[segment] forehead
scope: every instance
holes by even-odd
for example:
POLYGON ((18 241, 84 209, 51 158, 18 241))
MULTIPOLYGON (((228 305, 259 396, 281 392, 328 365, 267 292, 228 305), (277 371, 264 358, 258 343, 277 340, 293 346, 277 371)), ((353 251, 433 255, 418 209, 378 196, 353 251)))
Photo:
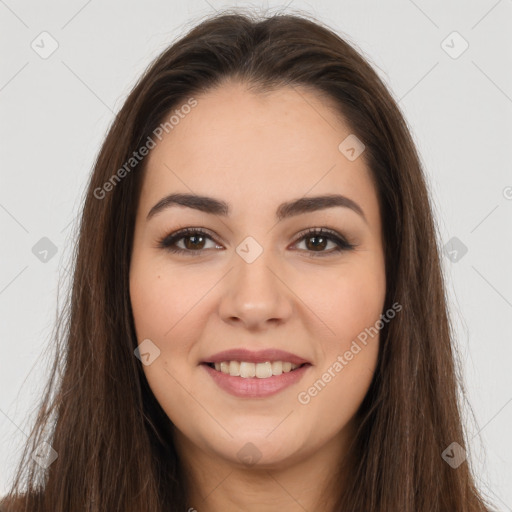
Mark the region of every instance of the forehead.
POLYGON ((251 91, 244 84, 228 83, 204 94, 194 96, 197 104, 180 116, 149 154, 141 198, 143 202, 157 202, 164 194, 172 192, 195 193, 227 199, 236 206, 237 198, 246 206, 262 205, 262 201, 276 204, 291 198, 301 197, 307 194, 342 193, 371 208, 376 199, 373 183, 363 155, 352 162, 338 149, 341 142, 351 134, 351 129, 333 107, 333 103, 324 96, 309 89, 294 87, 283 87, 263 94, 251 91))

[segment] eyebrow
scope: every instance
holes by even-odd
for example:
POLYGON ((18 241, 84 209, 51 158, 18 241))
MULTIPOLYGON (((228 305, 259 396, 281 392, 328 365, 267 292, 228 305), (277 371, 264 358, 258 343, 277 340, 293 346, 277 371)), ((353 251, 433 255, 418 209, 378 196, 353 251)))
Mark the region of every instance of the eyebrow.
MULTIPOLYGON (((304 197, 283 203, 276 209, 276 218, 280 221, 298 215, 334 207, 341 207, 348 208, 352 210, 362 217, 365 222, 368 223, 363 210, 355 201, 345 196, 337 194, 326 195, 311 197, 304 197)), ((230 208, 227 202, 210 197, 192 194, 175 193, 166 196, 159 201, 152 207, 147 216, 147 220, 166 209, 175 206, 185 207, 201 211, 210 214, 226 217, 230 215, 230 208)))

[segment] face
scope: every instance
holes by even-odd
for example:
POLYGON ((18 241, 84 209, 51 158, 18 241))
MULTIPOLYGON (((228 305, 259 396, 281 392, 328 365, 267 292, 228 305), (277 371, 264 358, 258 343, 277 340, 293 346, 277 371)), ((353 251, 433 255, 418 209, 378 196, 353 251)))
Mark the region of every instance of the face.
POLYGON ((352 420, 367 391, 377 363, 378 334, 361 343, 365 330, 375 325, 383 311, 386 283, 381 223, 376 190, 364 158, 338 148, 352 130, 314 91, 286 87, 264 95, 248 91, 243 85, 231 83, 196 98, 197 103, 150 152, 138 206, 130 271, 130 293, 138 344, 144 342, 145 363, 143 369, 153 393, 176 428, 176 442, 190 453, 198 452, 233 464, 256 463, 263 467, 277 467, 341 445, 350 437, 352 420), (187 205, 160 201, 171 194, 191 194, 208 197, 226 204, 221 206, 199 201, 187 205), (345 196, 335 203, 303 201, 325 196, 345 196), (222 364, 220 372, 206 364, 222 360, 242 362, 222 364), (308 363, 287 372, 292 361, 308 363), (249 351, 218 356, 221 352, 237 349, 249 351), (199 231, 182 233, 188 227, 199 231))

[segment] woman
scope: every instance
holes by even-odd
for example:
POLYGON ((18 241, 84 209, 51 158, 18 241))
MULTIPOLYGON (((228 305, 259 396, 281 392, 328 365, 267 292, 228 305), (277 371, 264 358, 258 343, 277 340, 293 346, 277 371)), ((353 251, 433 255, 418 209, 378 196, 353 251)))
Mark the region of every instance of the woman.
POLYGON ((238 13, 222 13, 198 25, 155 60, 128 97, 105 140, 88 187, 78 241, 69 318, 47 394, 5 509, 10 510, 53 511, 274 511, 489 511, 477 490, 466 457, 448 315, 435 230, 427 188, 416 150, 398 107, 374 71, 350 45, 317 22, 286 14, 258 20, 238 13))

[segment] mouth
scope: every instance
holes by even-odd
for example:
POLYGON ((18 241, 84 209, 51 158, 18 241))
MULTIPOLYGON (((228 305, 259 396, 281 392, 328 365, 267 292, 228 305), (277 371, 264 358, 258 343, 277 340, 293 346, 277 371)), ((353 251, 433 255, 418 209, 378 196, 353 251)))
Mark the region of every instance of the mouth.
POLYGON ((218 387, 229 394, 238 398, 247 399, 264 399, 278 394, 286 389, 298 384, 304 377, 309 367, 314 366, 310 363, 298 361, 294 363, 287 361, 262 361, 256 362, 232 360, 228 361, 204 362, 200 364, 218 387))
POLYGON ((243 379, 257 378, 258 379, 266 379, 288 373, 292 373, 306 366, 311 366, 310 363, 295 364, 289 361, 267 361, 258 363, 243 361, 224 361, 220 362, 208 362, 202 363, 220 373, 228 375, 232 377, 239 377, 243 379))

